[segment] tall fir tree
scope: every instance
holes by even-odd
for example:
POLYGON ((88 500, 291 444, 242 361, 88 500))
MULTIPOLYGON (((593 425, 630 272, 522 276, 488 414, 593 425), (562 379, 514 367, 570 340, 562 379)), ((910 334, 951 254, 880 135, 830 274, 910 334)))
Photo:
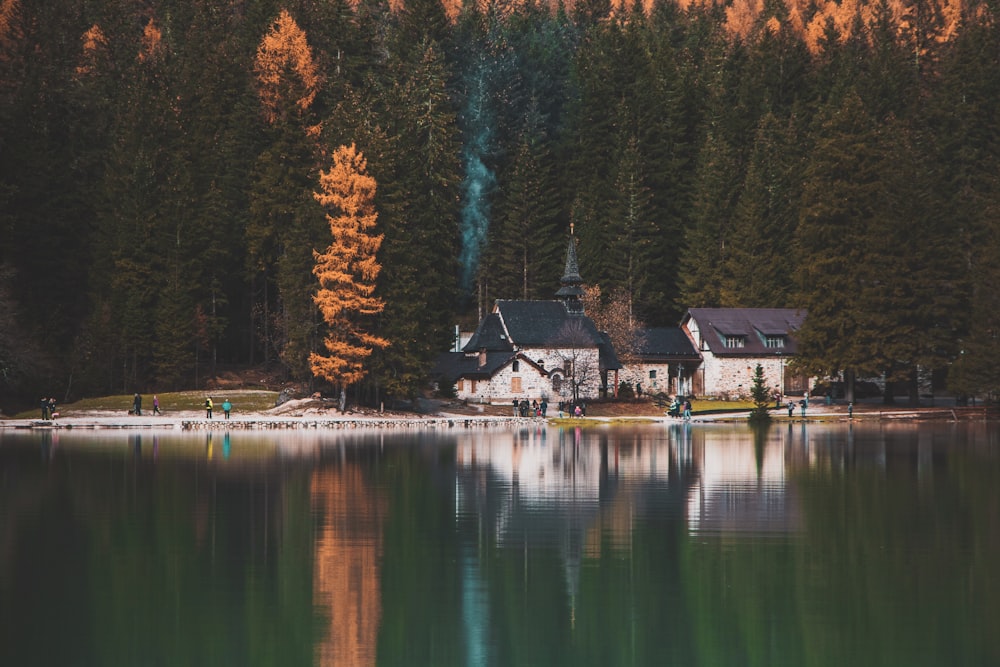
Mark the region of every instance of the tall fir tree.
POLYGON ((880 172, 883 164, 877 145, 875 127, 857 95, 849 95, 840 107, 831 111, 820 125, 821 137, 813 148, 806 167, 802 204, 795 240, 798 285, 801 295, 798 304, 808 310, 808 316, 798 333, 799 351, 796 360, 803 370, 822 375, 844 372, 851 374, 881 374, 885 369, 884 360, 876 351, 880 339, 886 332, 872 327, 873 290, 877 289, 883 267, 871 265, 868 243, 871 239, 885 194, 880 172))
POLYGON ((481 282, 484 286, 485 306, 493 298, 549 299, 555 291, 560 275, 563 241, 558 231, 559 209, 553 191, 554 184, 552 156, 548 151, 543 119, 536 103, 531 103, 512 155, 502 175, 505 195, 498 203, 495 228, 484 268, 488 271, 481 282))
POLYGON ((254 67, 262 114, 269 127, 269 144, 258 158, 254 171, 248 228, 249 253, 248 262, 252 278, 263 286, 259 310, 266 359, 269 350, 274 349, 294 378, 310 379, 308 358, 318 343, 318 318, 311 296, 312 249, 318 246, 323 235, 323 220, 310 200, 316 177, 318 129, 312 107, 322 81, 305 34, 288 12, 282 10, 257 49, 254 67), (271 317, 272 311, 280 313, 280 318, 271 317))
POLYGON ((456 111, 448 94, 449 68, 435 42, 425 42, 419 61, 409 63, 395 62, 397 83, 385 98, 391 139, 399 160, 382 226, 385 237, 382 261, 384 269, 377 293, 386 303, 377 334, 391 341, 391 346, 375 354, 375 380, 380 389, 395 397, 413 397, 422 385, 434 355, 451 345, 457 297, 458 222, 456 205, 461 177, 456 111))
POLYGON ((734 209, 728 248, 719 268, 719 304, 724 307, 784 307, 790 305, 793 293, 794 269, 792 242, 797 224, 800 163, 797 137, 791 122, 783 122, 771 114, 766 114, 758 127, 754 149, 749 161, 744 182, 734 209))

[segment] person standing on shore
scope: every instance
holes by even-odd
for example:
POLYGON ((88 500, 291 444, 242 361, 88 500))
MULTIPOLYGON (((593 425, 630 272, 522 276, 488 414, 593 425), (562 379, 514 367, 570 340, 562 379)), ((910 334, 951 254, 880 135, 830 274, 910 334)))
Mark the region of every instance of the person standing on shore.
POLYGON ((232 405, 229 399, 227 397, 222 404, 222 408, 224 412, 224 417, 226 420, 230 419, 230 413, 232 409, 232 405))
POLYGON ((162 414, 159 408, 159 403, 158 396, 154 394, 153 401, 153 414, 156 415, 162 415, 162 414))
POLYGON ((141 409, 142 399, 140 393, 135 393, 133 401, 133 412, 135 416, 141 416, 141 409))
POLYGON ((213 402, 211 397, 207 397, 205 402, 206 416, 207 419, 212 419, 213 409, 213 402))

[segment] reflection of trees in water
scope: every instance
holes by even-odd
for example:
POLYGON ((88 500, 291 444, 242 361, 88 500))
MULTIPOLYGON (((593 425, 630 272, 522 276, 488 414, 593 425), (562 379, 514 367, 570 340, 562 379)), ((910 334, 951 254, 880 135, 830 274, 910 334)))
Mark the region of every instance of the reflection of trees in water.
POLYGON ((387 501, 365 478, 359 465, 348 464, 339 468, 326 467, 316 470, 311 477, 310 491, 317 530, 314 561, 314 604, 324 610, 328 621, 317 648, 317 665, 374 665, 381 611, 380 567, 383 547, 383 525, 387 508, 387 501))

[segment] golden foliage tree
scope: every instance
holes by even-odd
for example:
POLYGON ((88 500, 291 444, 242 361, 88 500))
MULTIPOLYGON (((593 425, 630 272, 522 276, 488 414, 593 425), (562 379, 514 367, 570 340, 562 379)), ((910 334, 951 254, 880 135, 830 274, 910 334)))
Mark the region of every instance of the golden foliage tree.
POLYGON ((0 0, 0 62, 6 58, 6 53, 12 46, 16 42, 21 38, 21 32, 19 22, 19 17, 20 7, 19 0, 0 0))
POLYGON ((163 42, 162 32, 151 17, 144 29, 141 43, 141 47, 138 58, 141 62, 156 60, 162 56, 164 47, 163 42))
POLYGON ((375 348, 388 347, 388 341, 363 330, 364 318, 380 313, 384 306, 383 300, 373 296, 376 278, 382 268, 375 257, 384 237, 371 233, 377 219, 374 203, 377 182, 366 173, 366 159, 353 145, 340 147, 334 151, 332 168, 320 172, 320 191, 313 196, 327 211, 327 217, 333 241, 324 253, 314 252, 316 263, 313 272, 321 283, 314 300, 330 330, 323 342, 328 355, 311 353, 310 364, 313 374, 340 386, 342 400, 345 387, 362 379, 366 373, 364 363, 375 348))
POLYGON ((646 325, 633 314, 632 301, 627 290, 623 288, 615 288, 608 295, 603 294, 600 285, 584 286, 585 293, 583 297, 585 311, 594 323, 598 330, 608 334, 619 360, 627 364, 638 364, 639 354, 644 342, 642 332, 646 325))
POLYGON ((285 116, 286 110, 291 107, 303 113, 311 106, 320 84, 320 75, 305 33, 286 10, 282 10, 271 29, 265 36, 258 47, 254 64, 254 71, 257 78, 258 92, 266 119, 272 123, 285 116))
POLYGON ((82 49, 80 61, 76 69, 76 73, 82 76, 95 74, 98 68, 96 64, 101 54, 106 53, 108 46, 108 40, 99 25, 95 24, 83 34, 81 38, 82 49))

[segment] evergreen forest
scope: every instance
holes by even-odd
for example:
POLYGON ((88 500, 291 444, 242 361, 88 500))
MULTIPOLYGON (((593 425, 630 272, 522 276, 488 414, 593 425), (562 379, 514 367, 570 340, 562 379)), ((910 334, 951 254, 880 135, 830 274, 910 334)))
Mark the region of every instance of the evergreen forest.
POLYGON ((342 147, 355 147, 375 185, 366 221, 376 236, 351 248, 378 248, 363 294, 373 307, 344 325, 374 340, 352 394, 364 402, 413 397, 425 386, 434 356, 452 347, 456 325, 471 328, 497 298, 553 298, 572 224, 584 280, 627 302, 629 315, 648 326, 674 326, 688 307, 788 307, 809 309, 801 335, 801 367, 819 374, 844 371, 904 380, 931 368, 958 394, 991 396, 1000 384, 1000 27, 996 0, 769 0, 539 3, 535 0, 451 3, 420 0, 0 0, 0 394, 9 406, 52 393, 60 398, 198 387, 222 368, 267 367, 321 390, 309 360, 338 334, 316 304, 318 258, 349 256, 336 247, 319 183, 342 147))

